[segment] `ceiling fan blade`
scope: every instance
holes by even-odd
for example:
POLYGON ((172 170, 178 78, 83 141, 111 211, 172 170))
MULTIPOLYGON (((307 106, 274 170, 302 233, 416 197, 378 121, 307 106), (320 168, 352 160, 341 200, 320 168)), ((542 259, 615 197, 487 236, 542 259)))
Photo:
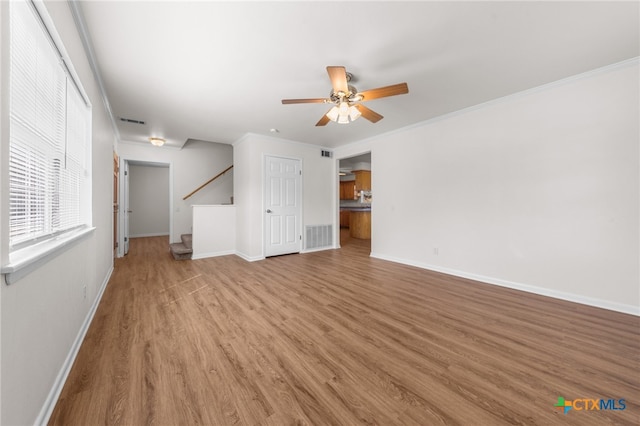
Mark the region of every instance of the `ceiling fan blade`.
POLYGON ((345 67, 339 66, 328 66, 327 69, 332 85, 334 92, 342 92, 346 94, 349 90, 348 87, 347 76, 345 67))
POLYGON ((383 118, 383 116, 370 109, 365 106, 360 104, 356 104, 355 106, 360 112, 364 118, 372 122, 372 123, 376 123, 377 122, 383 118))
POLYGON ((321 117, 321 118, 316 124, 316 126, 325 126, 330 120, 326 114, 321 117))
POLYGON ((407 83, 402 83, 374 89, 368 90, 359 93, 357 93, 363 97, 362 101, 367 101, 379 98, 386 97, 408 93, 408 87, 407 83))
POLYGON ((307 99, 284 99, 282 100, 282 104, 291 104, 310 103, 325 103, 330 101, 329 99, 323 98, 311 98, 307 99))

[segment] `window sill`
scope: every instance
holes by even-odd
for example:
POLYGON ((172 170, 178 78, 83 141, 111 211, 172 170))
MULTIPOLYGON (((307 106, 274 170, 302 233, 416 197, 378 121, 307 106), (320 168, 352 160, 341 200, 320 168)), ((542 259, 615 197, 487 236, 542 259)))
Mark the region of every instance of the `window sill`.
POLYGON ((13 284, 51 259, 70 247, 76 242, 92 233, 96 227, 88 227, 62 234, 48 240, 12 252, 9 256, 9 263, 2 266, 0 272, 4 275, 5 283, 8 285, 13 284))

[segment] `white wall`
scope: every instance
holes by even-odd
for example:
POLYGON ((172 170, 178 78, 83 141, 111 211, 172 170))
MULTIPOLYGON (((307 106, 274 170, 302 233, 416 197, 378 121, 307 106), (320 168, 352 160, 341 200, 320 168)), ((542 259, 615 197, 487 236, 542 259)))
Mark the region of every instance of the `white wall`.
POLYGON ((372 255, 383 258, 612 309, 640 314, 639 271, 639 73, 637 60, 561 81, 555 84, 518 94, 410 128, 336 150, 337 159, 371 149, 374 193, 372 219, 372 255))
POLYGON ((191 233, 192 229, 192 205, 215 204, 222 204, 229 203, 233 192, 234 168, 185 201, 182 198, 213 177, 234 163, 232 145, 196 141, 189 141, 181 150, 164 147, 155 147, 150 144, 126 143, 119 144, 118 150, 121 160, 127 160, 162 163, 170 164, 172 177, 173 227, 171 238, 171 242, 180 242, 180 234, 191 233))
POLYGON ((236 209, 234 205, 205 205, 201 206, 193 205, 193 252, 192 259, 199 259, 232 254, 236 254, 236 209))
POLYGON ((321 156, 321 150, 325 148, 254 134, 248 134, 233 144, 236 163, 234 188, 237 217, 237 241, 236 246, 237 254, 248 260, 258 260, 264 258, 264 225, 263 190, 264 158, 268 155, 302 159, 302 194, 303 200, 302 227, 304 239, 304 226, 311 225, 336 224, 337 208, 336 181, 337 173, 336 162, 332 159, 321 156))
POLYGON ((161 167, 135 164, 129 166, 129 192, 130 196, 129 233, 130 237, 140 237, 169 235, 170 206, 169 199, 170 188, 169 173, 169 167, 161 167))
MULTIPOLYGON (((67 2, 46 2, 46 6, 93 106, 92 143, 92 220, 96 230, 89 236, 76 243, 43 266, 12 285, 0 284, 0 340, 1 344, 0 377, 0 400, 1 406, 0 423, 4 425, 25 425, 34 423, 41 412, 45 412, 49 394, 56 383, 67 359, 84 328, 92 307, 110 276, 113 264, 112 249, 112 158, 115 136, 85 55, 67 2), (86 298, 83 292, 86 285, 86 298)), ((7 152, 3 149, 0 164, 1 173, 6 173, 7 152)), ((3 75, 1 91, 6 94, 6 69, 2 68, 3 75)), ((7 2, 0 2, 3 19, 7 16, 7 2)), ((4 21, 2 27, 4 44, 7 25, 4 21)), ((6 58, 4 50, 1 57, 6 58)))

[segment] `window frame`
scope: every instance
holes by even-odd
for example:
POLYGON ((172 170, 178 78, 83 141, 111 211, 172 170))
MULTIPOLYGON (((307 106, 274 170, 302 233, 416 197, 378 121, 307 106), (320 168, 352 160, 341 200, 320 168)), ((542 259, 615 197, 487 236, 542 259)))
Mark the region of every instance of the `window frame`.
MULTIPOLYGON (((92 225, 92 172, 91 167, 92 151, 92 105, 84 89, 44 4, 39 1, 27 0, 26 2, 43 32, 58 60, 66 79, 65 108, 65 129, 69 128, 68 120, 70 108, 69 91, 74 91, 79 101, 87 107, 86 128, 80 130, 85 132, 84 158, 79 161, 84 164, 84 171, 75 175, 84 174, 84 182, 78 196, 78 206, 76 214, 80 217, 79 223, 71 227, 10 245, 10 196, 2 197, 0 215, 0 249, 1 271, 7 284, 13 283, 74 244, 81 239, 91 234, 95 229, 92 225)), ((10 87, 11 52, 11 2, 0 2, 0 49, 2 56, 0 67, 0 88, 3 93, 9 93, 10 87)), ((3 143, 0 152, 0 178, 2 194, 10 194, 9 172, 10 152, 9 143, 3 143)), ((2 96, 0 107, 0 136, 3 141, 10 141, 11 114, 9 96, 2 96)), ((65 150, 68 143, 65 133, 65 150)))

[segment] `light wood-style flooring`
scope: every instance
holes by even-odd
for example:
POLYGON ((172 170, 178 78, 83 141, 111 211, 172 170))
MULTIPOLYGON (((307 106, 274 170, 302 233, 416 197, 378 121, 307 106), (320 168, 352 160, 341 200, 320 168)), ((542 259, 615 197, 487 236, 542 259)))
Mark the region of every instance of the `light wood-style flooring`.
POLYGON ((633 425, 640 424, 640 318, 484 284, 368 257, 368 243, 346 239, 342 249, 277 257, 250 263, 234 255, 193 261, 174 261, 169 254, 167 238, 133 238, 129 255, 116 261, 115 270, 49 423, 55 425, 359 425, 500 425, 504 424, 633 425), (571 410, 565 415, 554 406, 559 396, 569 399, 625 399, 626 410, 571 410))

